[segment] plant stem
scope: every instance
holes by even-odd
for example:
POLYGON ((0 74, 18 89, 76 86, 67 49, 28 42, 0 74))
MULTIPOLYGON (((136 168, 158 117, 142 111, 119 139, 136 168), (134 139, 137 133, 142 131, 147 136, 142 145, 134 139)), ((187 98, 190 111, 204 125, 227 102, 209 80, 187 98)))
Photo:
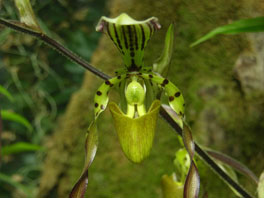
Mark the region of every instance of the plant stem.
MULTIPOLYGON (((251 195, 242 187, 228 175, 218 166, 200 146, 196 143, 195 144, 195 150, 199 157, 205 161, 223 180, 231 186, 240 194, 245 198, 253 198, 253 196, 251 195)), ((160 112, 161 117, 163 117, 178 134, 178 135, 182 136, 182 130, 178 124, 173 120, 163 107, 161 107, 160 112)))
POLYGON ((37 38, 43 41, 50 46, 55 49, 60 53, 74 62, 80 65, 84 68, 88 70, 97 76, 105 80, 109 79, 110 77, 97 69, 84 60, 80 57, 74 53, 63 46, 53 39, 52 39, 45 34, 41 32, 37 32, 33 30, 20 26, 16 24, 3 19, 0 19, 0 24, 22 33, 28 34, 37 38))

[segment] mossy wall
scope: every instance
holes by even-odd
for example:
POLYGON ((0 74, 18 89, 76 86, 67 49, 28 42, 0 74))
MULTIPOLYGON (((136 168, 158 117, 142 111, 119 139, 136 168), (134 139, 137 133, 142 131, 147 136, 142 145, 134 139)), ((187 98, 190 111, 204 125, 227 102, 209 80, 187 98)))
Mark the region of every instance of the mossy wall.
MULTIPOLYGON (((183 92, 186 102, 186 111, 187 119, 193 129, 194 137, 200 144, 222 151, 240 160, 246 164, 258 174, 263 168, 263 146, 264 126, 263 122, 264 114, 263 100, 259 97, 253 99, 247 98, 234 74, 234 65, 239 55, 246 50, 250 50, 250 44, 245 36, 220 36, 194 48, 188 47, 192 42, 215 27, 225 24, 231 21, 250 16, 252 9, 256 8, 258 1, 217 0, 213 1, 207 0, 198 1, 194 0, 165 0, 161 1, 145 0, 111 0, 108 6, 113 18, 124 11, 134 18, 139 20, 154 16, 158 17, 163 28, 154 35, 146 50, 145 61, 146 65, 150 65, 161 54, 165 32, 171 22, 175 23, 176 36, 175 41, 175 48, 168 78, 174 82, 183 92)), ((133 164, 127 160, 122 152, 113 128, 112 119, 108 110, 99 119, 100 126, 99 148, 95 160, 90 169, 88 190, 87 197, 112 197, 119 198, 123 197, 130 198, 161 197, 160 179, 163 174, 170 174, 173 170, 173 163, 174 154, 179 145, 175 134, 163 120, 159 121, 154 145, 150 157, 139 165, 133 164)), ((65 114, 58 122, 59 124, 52 137, 47 140, 48 152, 40 185, 39 197, 66 197, 81 173, 84 155, 84 141, 86 129, 93 116, 93 94, 102 81, 87 71, 82 88, 76 93, 71 98, 65 114)), ((114 70, 123 65, 121 58, 116 48, 106 36, 102 36, 100 43, 93 57, 92 64, 110 75, 114 75, 114 70)), ((201 197, 235 197, 225 184, 219 179, 207 168, 201 166, 200 171, 202 183, 201 197)), ((245 182, 248 188, 254 189, 254 187, 245 182)))

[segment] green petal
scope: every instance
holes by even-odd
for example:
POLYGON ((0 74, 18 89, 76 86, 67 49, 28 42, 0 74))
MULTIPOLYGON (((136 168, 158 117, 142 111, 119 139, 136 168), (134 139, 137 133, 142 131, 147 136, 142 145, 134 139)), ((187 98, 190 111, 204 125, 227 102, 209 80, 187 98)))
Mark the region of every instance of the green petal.
POLYGON ((81 175, 79 179, 73 188, 71 192, 69 197, 72 198, 84 198, 84 195, 86 191, 88 182, 88 170, 95 157, 98 145, 98 133, 96 123, 95 121, 91 123, 88 129, 88 130, 85 143, 85 149, 86 153, 85 160, 85 164, 81 175))
POLYGON ((109 106, 111 112, 114 120, 114 124, 118 135, 121 146, 127 158, 133 162, 138 163, 140 162, 148 156, 152 147, 155 131, 156 124, 160 105, 160 101, 155 100, 152 104, 147 114, 137 118, 131 118, 125 115, 114 102, 110 103, 109 106))
POLYGON ((184 122, 183 128, 182 135, 184 143, 186 149, 189 154, 191 161, 191 163, 188 174, 185 181, 184 188, 184 198, 198 198, 200 186, 200 180, 197 167, 196 166, 193 160, 195 152, 195 144, 192 138, 192 134, 190 128, 184 122))
POLYGON ((173 178, 173 176, 163 175, 161 180, 162 190, 163 198, 183 198, 183 193, 184 185, 180 182, 176 182, 173 178))

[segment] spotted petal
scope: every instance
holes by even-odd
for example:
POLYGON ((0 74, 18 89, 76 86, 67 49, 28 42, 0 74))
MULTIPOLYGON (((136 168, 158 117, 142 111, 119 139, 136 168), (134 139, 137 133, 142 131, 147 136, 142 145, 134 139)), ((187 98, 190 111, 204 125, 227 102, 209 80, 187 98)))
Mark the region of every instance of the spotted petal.
POLYGON ((145 159, 149 155, 152 145, 154 137, 156 124, 160 105, 160 101, 155 100, 152 104, 148 112, 144 115, 137 118, 131 118, 125 115, 114 102, 110 103, 109 107, 113 117, 114 121, 115 128, 117 132, 121 146, 127 158, 133 162, 138 163, 145 159))

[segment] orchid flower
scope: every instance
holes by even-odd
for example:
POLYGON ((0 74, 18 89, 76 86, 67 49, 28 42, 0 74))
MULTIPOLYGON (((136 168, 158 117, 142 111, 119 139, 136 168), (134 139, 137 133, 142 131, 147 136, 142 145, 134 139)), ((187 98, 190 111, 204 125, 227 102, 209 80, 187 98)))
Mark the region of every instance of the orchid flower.
MULTIPOLYGON (((175 121, 184 129, 184 101, 181 91, 169 80, 160 75, 166 73, 169 65, 172 51, 173 37, 173 25, 169 27, 165 40, 165 46, 162 54, 158 61, 151 66, 144 65, 144 50, 155 31, 161 28, 157 18, 153 17, 143 21, 137 21, 133 19, 126 14, 121 14, 120 16, 113 18, 102 17, 97 25, 96 30, 104 33, 112 40, 122 55, 124 62, 124 67, 116 71, 116 76, 105 81, 97 90, 94 99, 94 119, 88 129, 86 140, 86 159, 84 168, 81 176, 72 191, 71 197, 83 197, 88 181, 88 169, 94 158, 97 149, 98 141, 97 121, 99 116, 108 106, 112 114, 115 128, 123 151, 126 157, 132 162, 139 163, 148 156, 152 147, 157 119, 160 106, 159 96, 162 91, 166 94, 170 107, 177 117, 175 121), (109 99, 108 94, 113 88, 117 88, 121 99, 120 106, 113 102, 108 103, 109 99)), ((192 152, 191 161, 193 157, 194 148, 191 148, 192 152)), ((198 195, 196 189, 195 194, 198 195)))

